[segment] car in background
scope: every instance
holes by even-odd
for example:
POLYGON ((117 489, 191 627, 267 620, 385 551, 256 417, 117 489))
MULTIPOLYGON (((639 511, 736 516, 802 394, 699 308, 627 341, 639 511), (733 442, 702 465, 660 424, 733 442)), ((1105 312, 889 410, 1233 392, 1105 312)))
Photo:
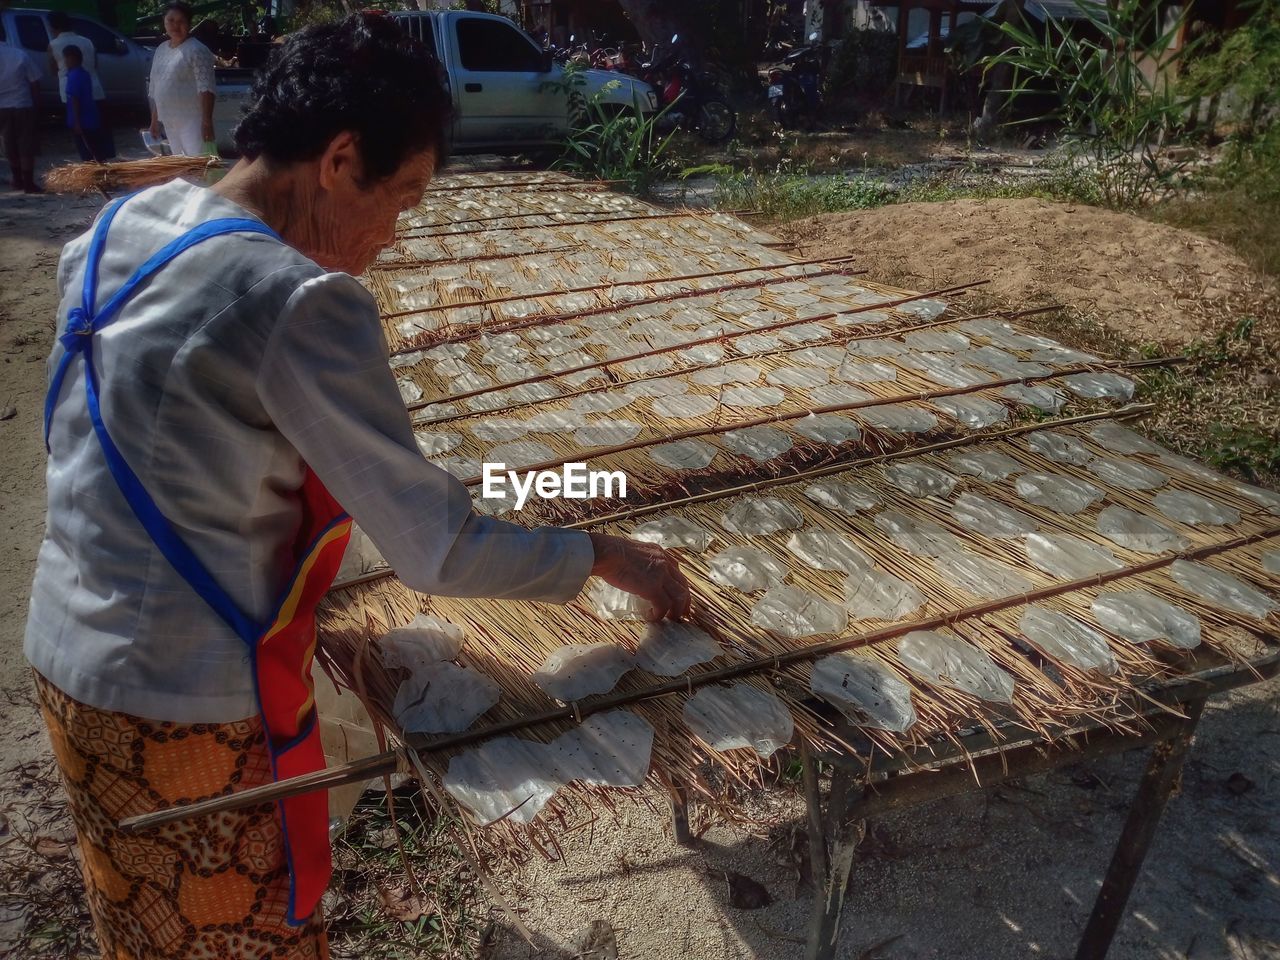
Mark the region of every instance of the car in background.
MULTIPOLYGON (((96 69, 108 103, 114 107, 147 110, 147 87, 153 51, 94 19, 72 13, 70 17, 72 29, 92 43, 96 57, 96 69)), ((62 110, 57 80, 47 53, 52 34, 48 24, 49 9, 0 8, 0 41, 21 49, 41 72, 39 108, 46 110, 62 110)))
MULTIPOLYGON (((453 152, 506 151, 562 146, 569 131, 571 86, 566 83, 565 69, 512 21, 501 16, 465 11, 398 11, 388 14, 411 35, 435 51, 453 101, 454 112, 450 133, 453 152)), ((578 72, 581 85, 572 87, 573 94, 588 98, 598 97, 604 109, 629 110, 637 106, 646 115, 657 110, 658 98, 651 84, 613 71, 585 69, 578 72)), ((227 153, 233 149, 232 134, 250 90, 250 71, 219 71, 214 121, 218 149, 227 153)))

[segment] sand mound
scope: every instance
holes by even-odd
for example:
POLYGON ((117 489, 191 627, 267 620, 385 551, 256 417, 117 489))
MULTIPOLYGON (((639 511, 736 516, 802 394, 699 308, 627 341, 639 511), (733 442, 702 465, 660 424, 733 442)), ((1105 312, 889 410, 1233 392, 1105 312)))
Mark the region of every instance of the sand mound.
POLYGON ((922 290, 980 279, 993 281, 983 291, 1021 306, 1061 303, 1089 314, 1131 340, 1181 345, 1215 333, 1231 318, 1258 308, 1276 289, 1227 246, 1181 229, 1105 209, 1033 199, 896 204, 868 211, 814 217, 777 227, 773 232, 796 243, 803 257, 855 254, 872 279, 922 290))

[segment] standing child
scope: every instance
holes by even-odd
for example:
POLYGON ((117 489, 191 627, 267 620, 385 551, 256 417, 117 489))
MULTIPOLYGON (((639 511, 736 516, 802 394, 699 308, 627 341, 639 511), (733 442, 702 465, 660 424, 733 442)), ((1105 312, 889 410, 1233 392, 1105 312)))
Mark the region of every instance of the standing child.
POLYGON ((67 125, 73 132, 81 159, 102 162, 117 156, 111 132, 104 124, 94 95, 92 76, 83 66, 83 54, 77 45, 66 45, 62 52, 67 68, 66 83, 67 125))

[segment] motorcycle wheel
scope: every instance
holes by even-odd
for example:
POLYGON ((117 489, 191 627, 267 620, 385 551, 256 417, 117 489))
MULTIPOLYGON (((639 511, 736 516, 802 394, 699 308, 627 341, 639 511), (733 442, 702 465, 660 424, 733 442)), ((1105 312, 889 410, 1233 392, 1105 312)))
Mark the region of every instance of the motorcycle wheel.
POLYGON ((702 139, 710 143, 720 143, 728 140, 736 130, 736 113, 728 104, 721 100, 707 100, 701 106, 698 113, 698 130, 702 139))

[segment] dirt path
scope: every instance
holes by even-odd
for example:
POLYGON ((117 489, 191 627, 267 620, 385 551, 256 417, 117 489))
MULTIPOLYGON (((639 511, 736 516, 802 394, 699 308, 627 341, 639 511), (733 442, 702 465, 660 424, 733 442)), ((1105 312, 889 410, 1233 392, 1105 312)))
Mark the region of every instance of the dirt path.
POLYGON ((30 759, 44 750, 43 735, 38 733, 27 695, 28 668, 22 656, 22 638, 36 553, 42 536, 45 509, 44 452, 40 434, 46 375, 44 362, 49 353, 56 307, 56 267, 62 243, 82 230, 100 204, 93 200, 7 195, 0 196, 0 408, 15 407, 15 416, 0 423, 0 527, 5 541, 0 549, 0 708, 0 723, 8 734, 0 740, 0 771, 30 759))
POLYGON ((1111 326, 1129 341, 1181 345, 1216 332, 1224 317, 1246 313, 1278 292, 1225 245, 1184 230, 1100 208, 1032 199, 897 204, 866 211, 809 218, 779 227, 774 232, 798 244, 801 256, 855 255, 872 278, 912 289, 926 289, 983 279, 992 281, 984 292, 1026 307, 1054 303, 1071 306, 1111 326))

